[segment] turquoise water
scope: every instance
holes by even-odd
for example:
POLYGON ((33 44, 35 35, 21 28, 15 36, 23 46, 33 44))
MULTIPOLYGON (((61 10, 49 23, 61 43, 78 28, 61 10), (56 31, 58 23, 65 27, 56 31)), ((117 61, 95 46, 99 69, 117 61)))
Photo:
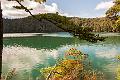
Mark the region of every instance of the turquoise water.
MULTIPOLYGON (((106 80, 116 80, 116 69, 120 63, 115 57, 119 54, 120 54, 120 36, 115 34, 115 35, 110 36, 103 42, 93 43, 95 44, 82 40, 80 40, 73 38, 70 34, 66 33, 50 33, 52 34, 38 35, 30 37, 24 37, 4 38, 3 60, 3 74, 5 75, 10 69, 15 68, 16 68, 16 76, 12 79, 15 80, 35 80, 41 75, 40 70, 42 68, 52 66, 56 63, 59 58, 62 58, 65 51, 73 47, 74 47, 83 52, 89 55, 89 59, 92 63, 92 66, 95 70, 103 72, 105 76, 106 80)), ((39 79, 42 80, 42 79, 43 78, 39 79)))

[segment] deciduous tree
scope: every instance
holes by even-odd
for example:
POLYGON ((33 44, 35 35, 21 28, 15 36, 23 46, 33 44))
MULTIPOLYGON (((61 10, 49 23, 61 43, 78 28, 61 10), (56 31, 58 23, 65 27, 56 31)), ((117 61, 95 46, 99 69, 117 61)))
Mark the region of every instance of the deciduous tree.
POLYGON ((115 0, 114 3, 114 5, 110 8, 107 10, 106 15, 108 17, 114 20, 114 23, 113 28, 117 28, 120 29, 120 0, 115 0))

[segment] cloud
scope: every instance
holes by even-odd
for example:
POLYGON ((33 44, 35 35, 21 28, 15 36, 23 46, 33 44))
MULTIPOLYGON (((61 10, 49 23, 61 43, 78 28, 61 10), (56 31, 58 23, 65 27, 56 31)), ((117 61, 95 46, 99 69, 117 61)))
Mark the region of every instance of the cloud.
POLYGON ((74 16, 68 13, 60 13, 60 15, 70 17, 76 17, 78 16, 74 16))
MULTIPOLYGON (((9 18, 13 19, 18 18, 23 18, 29 16, 31 15, 23 10, 19 10, 12 7, 15 6, 19 6, 19 4, 17 2, 13 1, 1 0, 3 13, 3 18, 9 18)), ((58 7, 56 3, 52 3, 51 5, 47 5, 44 3, 40 4, 36 2, 28 0, 23 1, 25 2, 21 2, 23 5, 29 8, 30 8, 34 9, 32 10, 31 11, 33 15, 41 13, 54 13, 59 11, 58 7)))
POLYGON ((37 64, 44 64, 42 63, 46 64, 50 64, 49 63, 45 61, 49 59, 47 58, 57 59, 57 58, 59 55, 58 51, 55 49, 51 50, 43 49, 38 50, 35 48, 24 47, 19 45, 14 45, 16 46, 8 46, 4 47, 3 51, 3 55, 1 56, 3 56, 2 60, 3 66, 6 66, 2 68, 4 69, 2 70, 9 69, 17 68, 15 69, 19 71, 24 70, 31 70, 33 67, 34 66, 37 64))
MULTIPOLYGON (((34 10, 31 10, 31 12, 33 15, 41 13, 54 13, 59 12, 60 15, 69 17, 73 17, 73 15, 70 15, 72 14, 62 12, 58 7, 59 6, 55 3, 50 4, 52 5, 48 5, 44 3, 40 4, 36 2, 28 0, 23 1, 25 2, 21 2, 24 6, 30 9, 31 8, 34 10)), ((19 4, 15 1, 13 1, 1 0, 3 13, 3 18, 7 18, 11 19, 22 18, 30 16, 31 15, 23 10, 19 10, 12 7, 15 6, 19 6, 19 4)))
POLYGON ((51 6, 47 5, 44 4, 45 8, 45 10, 47 10, 49 12, 54 12, 52 13, 59 11, 58 7, 56 3, 52 3, 51 6))
POLYGON ((98 4, 97 5, 95 9, 97 10, 104 9, 108 9, 114 5, 113 1, 109 1, 105 2, 105 1, 98 4))

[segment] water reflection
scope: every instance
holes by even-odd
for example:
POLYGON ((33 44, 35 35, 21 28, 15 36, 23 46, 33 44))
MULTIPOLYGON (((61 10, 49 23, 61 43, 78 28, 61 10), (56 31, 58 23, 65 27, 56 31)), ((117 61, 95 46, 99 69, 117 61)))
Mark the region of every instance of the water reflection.
POLYGON ((49 66, 53 66, 56 62, 58 58, 62 58, 65 51, 73 47, 76 48, 84 53, 88 54, 89 55, 89 59, 92 63, 93 66, 92 67, 96 70, 104 72, 105 75, 107 80, 116 80, 115 78, 116 74, 115 76, 116 69, 120 63, 115 59, 116 55, 120 54, 120 36, 111 36, 107 38, 105 42, 91 43, 81 40, 76 39, 71 37, 59 37, 39 36, 35 36, 33 37, 27 37, 9 38, 4 38, 4 42, 3 57, 3 74, 5 74, 12 68, 16 68, 18 74, 14 80, 28 80, 29 78, 33 78, 33 80, 40 76, 40 68, 46 67, 49 66), (22 77, 23 79, 20 78, 22 77))

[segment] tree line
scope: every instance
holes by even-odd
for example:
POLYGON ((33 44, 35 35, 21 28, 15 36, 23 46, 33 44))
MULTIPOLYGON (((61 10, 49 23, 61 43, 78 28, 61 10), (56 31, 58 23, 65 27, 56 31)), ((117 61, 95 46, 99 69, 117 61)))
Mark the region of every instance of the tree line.
POLYGON ((33 15, 36 17, 39 19, 40 19, 40 21, 36 20, 30 16, 25 18, 15 19, 4 19, 4 33, 8 33, 21 32, 61 32, 65 30, 70 30, 79 28, 83 27, 81 28, 85 28, 89 31, 87 32, 120 32, 120 27, 114 27, 115 23, 115 20, 111 20, 111 19, 107 17, 97 18, 85 18, 71 17, 61 16, 57 13, 45 13, 47 14, 43 14, 33 15), (64 27, 64 30, 61 30, 63 29, 64 27), (61 27, 62 29, 60 29, 61 27))

